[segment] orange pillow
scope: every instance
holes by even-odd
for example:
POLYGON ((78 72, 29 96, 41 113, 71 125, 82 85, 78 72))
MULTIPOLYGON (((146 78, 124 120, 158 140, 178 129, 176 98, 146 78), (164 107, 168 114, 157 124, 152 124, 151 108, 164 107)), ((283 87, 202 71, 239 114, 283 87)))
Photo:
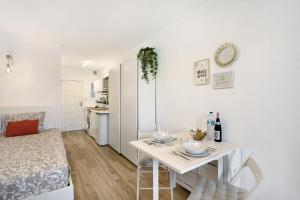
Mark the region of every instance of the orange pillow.
POLYGON ((6 129, 5 136, 8 137, 19 136, 23 135, 36 134, 38 133, 38 128, 39 120, 25 120, 21 121, 12 121, 8 122, 6 129))

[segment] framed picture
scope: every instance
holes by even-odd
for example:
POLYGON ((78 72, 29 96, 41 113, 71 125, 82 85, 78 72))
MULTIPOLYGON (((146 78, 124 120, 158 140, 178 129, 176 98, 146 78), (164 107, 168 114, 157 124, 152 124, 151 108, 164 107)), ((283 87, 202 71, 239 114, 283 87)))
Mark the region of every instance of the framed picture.
POLYGON ((230 72, 218 73, 213 75, 213 88, 216 89, 220 89, 233 88, 233 73, 232 71, 228 71, 230 72))
POLYGON ((210 80, 210 62, 208 58, 206 59, 200 60, 194 63, 194 84, 197 85, 209 84, 210 80))

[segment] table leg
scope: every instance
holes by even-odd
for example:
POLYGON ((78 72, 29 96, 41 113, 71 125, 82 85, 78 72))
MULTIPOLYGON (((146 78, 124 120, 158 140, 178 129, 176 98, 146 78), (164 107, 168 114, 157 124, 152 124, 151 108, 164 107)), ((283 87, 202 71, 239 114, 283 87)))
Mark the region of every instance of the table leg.
POLYGON ((159 161, 154 159, 153 160, 153 200, 158 200, 159 198, 159 161))
POLYGON ((218 161, 218 167, 217 171, 218 175, 218 182, 223 183, 224 183, 224 158, 222 157, 223 158, 219 158, 218 161))

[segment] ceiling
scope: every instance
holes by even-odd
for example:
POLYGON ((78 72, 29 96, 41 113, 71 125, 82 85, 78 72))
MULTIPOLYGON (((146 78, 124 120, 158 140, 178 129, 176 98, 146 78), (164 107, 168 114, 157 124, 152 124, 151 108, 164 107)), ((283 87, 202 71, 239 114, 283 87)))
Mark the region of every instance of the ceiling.
POLYGON ((62 65, 65 67, 80 67, 82 63, 85 59, 93 59, 97 64, 93 67, 104 67, 109 65, 123 56, 128 51, 132 49, 151 36, 167 26, 173 23, 200 5, 201 0, 98 0, 0 0, 0 24, 1 32, 8 34, 16 35, 31 39, 36 41, 37 39, 50 41, 61 45, 62 51, 62 65))

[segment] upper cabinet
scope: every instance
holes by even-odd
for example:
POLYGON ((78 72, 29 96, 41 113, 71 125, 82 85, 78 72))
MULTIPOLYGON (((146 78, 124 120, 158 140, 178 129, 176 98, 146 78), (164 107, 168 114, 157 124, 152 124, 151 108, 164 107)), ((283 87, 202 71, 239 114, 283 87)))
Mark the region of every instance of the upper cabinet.
POLYGON ((103 90, 103 79, 99 79, 99 80, 94 81, 94 92, 102 92, 103 90))
POLYGON ((95 80, 94 83, 94 92, 99 93, 103 92, 107 92, 109 89, 109 78, 108 76, 106 77, 102 78, 104 79, 95 80))
POLYGON ((109 77, 107 76, 108 77, 104 77, 103 80, 103 91, 105 91, 109 90, 109 77))

